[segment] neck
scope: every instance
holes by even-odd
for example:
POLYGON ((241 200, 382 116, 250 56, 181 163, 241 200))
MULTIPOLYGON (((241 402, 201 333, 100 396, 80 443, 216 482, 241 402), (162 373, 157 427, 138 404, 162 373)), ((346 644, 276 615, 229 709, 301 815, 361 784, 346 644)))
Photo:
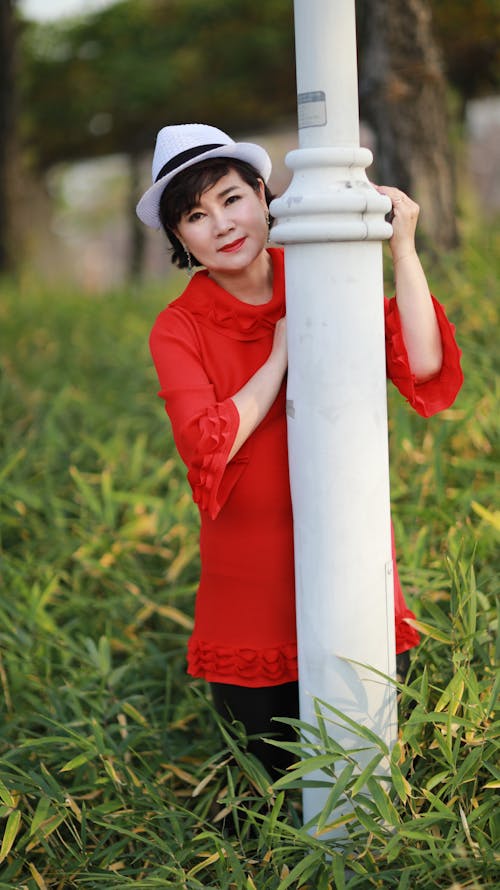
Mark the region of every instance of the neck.
POLYGON ((234 274, 209 271, 209 276, 221 287, 243 302, 254 305, 264 304, 272 300, 273 286, 273 268, 271 255, 264 249, 253 262, 245 269, 234 274))

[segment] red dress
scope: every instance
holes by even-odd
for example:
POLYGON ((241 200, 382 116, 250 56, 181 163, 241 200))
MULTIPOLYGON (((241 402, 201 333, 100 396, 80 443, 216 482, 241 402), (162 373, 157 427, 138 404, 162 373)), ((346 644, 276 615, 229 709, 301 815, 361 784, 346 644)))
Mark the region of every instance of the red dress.
MULTIPOLYGON (((210 279, 206 271, 197 272, 179 298, 160 313, 151 332, 150 345, 177 448, 188 469, 187 476, 201 515, 200 545, 201 575, 196 600, 194 630, 188 645, 188 673, 212 681, 252 687, 276 685, 297 679, 292 510, 288 475, 285 384, 262 422, 228 464, 227 459, 238 429, 239 415, 231 398, 270 356, 275 324, 285 313, 283 249, 270 248, 274 271, 273 296, 267 304, 254 306, 240 301, 210 279)), ((418 413, 426 417, 452 404, 461 385, 460 352, 454 340, 453 329, 439 304, 434 301, 442 338, 444 358, 440 374, 428 382, 416 385, 410 370, 395 300, 385 300, 387 373, 418 413)), ((396 571, 395 576, 396 650, 401 652, 418 643, 418 633, 404 620, 414 614, 406 607, 396 571)))

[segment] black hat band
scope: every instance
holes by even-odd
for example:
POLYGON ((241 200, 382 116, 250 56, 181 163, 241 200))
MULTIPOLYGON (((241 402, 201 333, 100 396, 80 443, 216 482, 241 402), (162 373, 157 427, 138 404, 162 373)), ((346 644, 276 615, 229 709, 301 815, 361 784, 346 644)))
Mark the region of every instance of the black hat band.
POLYGON ((172 158, 162 167, 155 179, 155 183, 181 165, 195 157, 204 153, 223 146, 223 144, 209 144, 192 148, 179 153, 172 158))

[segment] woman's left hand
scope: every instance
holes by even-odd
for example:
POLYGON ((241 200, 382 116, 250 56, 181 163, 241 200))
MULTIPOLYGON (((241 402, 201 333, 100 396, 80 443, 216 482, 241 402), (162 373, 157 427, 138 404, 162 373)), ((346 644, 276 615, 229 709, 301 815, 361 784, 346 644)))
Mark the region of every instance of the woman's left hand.
POLYGON ((423 382, 435 376, 440 370, 442 363, 442 346, 439 328, 427 281, 415 249, 415 233, 419 212, 419 205, 397 188, 382 186, 374 186, 379 193, 387 196, 391 199, 393 210, 393 233, 389 242, 393 260, 396 290, 396 299, 399 312, 404 340, 412 373, 418 382, 423 382))
POLYGON ((375 189, 380 193, 390 197, 392 204, 392 220, 393 234, 389 242, 393 255, 394 260, 409 250, 415 250, 415 233, 420 209, 418 204, 398 188, 374 185, 375 189))

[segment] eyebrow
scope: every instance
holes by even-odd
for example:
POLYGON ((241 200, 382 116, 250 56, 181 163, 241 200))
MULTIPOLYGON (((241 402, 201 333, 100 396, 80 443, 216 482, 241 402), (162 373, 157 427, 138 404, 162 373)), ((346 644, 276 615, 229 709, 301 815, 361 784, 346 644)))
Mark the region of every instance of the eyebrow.
MULTIPOLYGON (((217 198, 223 198, 231 192, 240 187, 240 183, 235 183, 220 191, 222 192, 217 193, 217 198)), ((190 208, 184 212, 183 216, 187 215, 191 213, 197 209, 201 204, 201 195, 200 199, 190 208)))
POLYGON ((222 191, 218 193, 218 197, 224 197, 229 193, 233 191, 239 187, 239 183, 233 183, 235 184, 231 185, 222 191))

